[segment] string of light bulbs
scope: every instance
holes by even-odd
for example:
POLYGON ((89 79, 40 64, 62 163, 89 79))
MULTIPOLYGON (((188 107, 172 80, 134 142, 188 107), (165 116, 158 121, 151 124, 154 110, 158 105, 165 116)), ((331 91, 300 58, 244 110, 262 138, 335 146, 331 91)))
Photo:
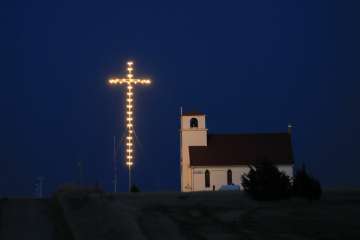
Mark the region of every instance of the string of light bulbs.
POLYGON ((127 132, 126 141, 126 147, 125 145, 126 152, 125 154, 126 158, 125 162, 128 167, 129 171, 129 191, 131 187, 131 168, 134 163, 134 145, 133 141, 134 127, 134 98, 133 85, 147 85, 151 84, 151 79, 135 79, 133 73, 134 69, 134 65, 132 61, 127 61, 127 73, 126 78, 112 78, 108 81, 110 85, 127 85, 126 100, 126 128, 127 132))

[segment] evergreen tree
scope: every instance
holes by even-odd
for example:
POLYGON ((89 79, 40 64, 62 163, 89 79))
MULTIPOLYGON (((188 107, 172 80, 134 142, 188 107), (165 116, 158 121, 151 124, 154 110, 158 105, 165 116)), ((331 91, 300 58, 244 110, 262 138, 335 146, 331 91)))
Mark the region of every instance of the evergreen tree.
POLYGON ((139 187, 134 184, 134 185, 131 186, 130 192, 140 192, 140 191, 139 187))
POLYGON ((293 188, 293 192, 294 196, 298 197, 305 198, 311 201, 320 199, 322 192, 321 186, 319 181, 307 173, 305 166, 303 165, 301 169, 296 172, 294 179, 293 188))
POLYGON ((245 190, 253 199, 260 200, 268 200, 285 199, 291 197, 291 185, 289 176, 284 173, 279 171, 277 167, 270 162, 265 159, 259 163, 255 164, 254 166, 250 166, 250 171, 242 176, 242 185, 245 190))

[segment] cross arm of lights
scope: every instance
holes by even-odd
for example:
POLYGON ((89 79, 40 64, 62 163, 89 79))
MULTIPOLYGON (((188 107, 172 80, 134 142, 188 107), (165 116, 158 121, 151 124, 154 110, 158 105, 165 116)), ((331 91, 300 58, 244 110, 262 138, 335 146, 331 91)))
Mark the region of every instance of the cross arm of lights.
POLYGON ((113 79, 109 79, 109 84, 114 85, 131 84, 140 84, 147 85, 151 84, 151 80, 149 79, 136 79, 120 78, 111 78, 113 79))

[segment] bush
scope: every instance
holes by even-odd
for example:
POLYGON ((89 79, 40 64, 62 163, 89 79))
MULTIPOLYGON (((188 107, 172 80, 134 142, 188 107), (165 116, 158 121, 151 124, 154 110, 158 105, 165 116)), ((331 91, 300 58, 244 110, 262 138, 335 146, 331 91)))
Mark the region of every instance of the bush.
POLYGON ((140 192, 139 186, 138 188, 136 185, 132 185, 131 190, 130 188, 130 192, 140 192))
POLYGON ((322 191, 320 183, 318 180, 308 174, 304 165, 302 168, 296 172, 294 179, 293 186, 293 194, 294 196, 307 199, 311 201, 314 200, 319 200, 321 197, 322 191))
POLYGON ((285 199, 291 197, 291 185, 289 176, 284 173, 279 171, 277 167, 273 165, 270 161, 264 160, 259 163, 254 165, 255 166, 250 166, 250 170, 248 174, 244 174, 242 177, 242 185, 244 189, 253 199, 260 200, 272 200, 285 199))

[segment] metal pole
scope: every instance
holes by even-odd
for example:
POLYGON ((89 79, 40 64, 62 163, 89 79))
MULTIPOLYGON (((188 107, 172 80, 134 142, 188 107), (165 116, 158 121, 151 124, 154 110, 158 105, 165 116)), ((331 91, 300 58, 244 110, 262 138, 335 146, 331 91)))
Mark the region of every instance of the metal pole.
MULTIPOLYGON (((114 189, 116 194, 117 190, 117 177, 115 174, 115 181, 114 188, 116 189, 114 189)), ((117 172, 114 173, 117 174, 117 172)))
POLYGON ((82 164, 83 166, 82 160, 80 160, 78 161, 79 173, 79 177, 78 182, 79 180, 79 186, 83 185, 82 184, 82 180, 83 176, 81 175, 83 175, 82 170, 82 166, 83 168, 82 164))
POLYGON ((114 180, 113 178, 114 184, 114 191, 116 194, 117 190, 117 175, 116 160, 116 138, 114 135, 114 145, 113 160, 114 176, 114 180))
POLYGON ((131 192, 131 167, 129 164, 129 192, 131 192))
POLYGON ((40 198, 42 198, 43 194, 43 189, 42 191, 43 185, 43 180, 44 179, 40 178, 40 198))
POLYGON ((43 182, 44 178, 42 177, 38 177, 38 185, 37 183, 38 191, 38 197, 41 198, 42 198, 43 194, 43 182))

